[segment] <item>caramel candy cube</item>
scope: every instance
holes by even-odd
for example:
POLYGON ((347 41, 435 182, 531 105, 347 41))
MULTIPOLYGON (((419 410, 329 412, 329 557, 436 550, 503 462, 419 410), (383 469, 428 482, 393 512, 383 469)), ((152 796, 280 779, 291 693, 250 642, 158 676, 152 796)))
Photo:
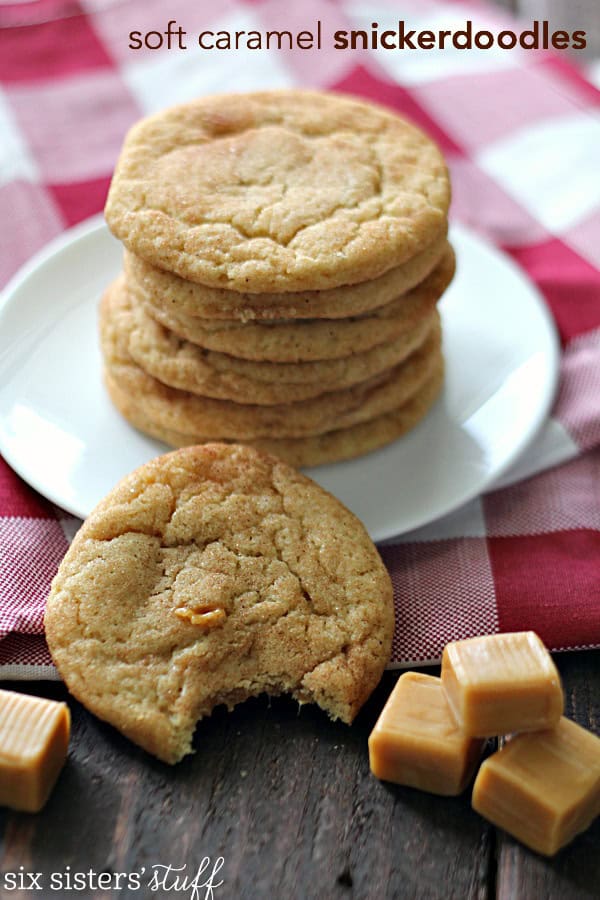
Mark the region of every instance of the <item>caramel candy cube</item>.
POLYGON ((563 711, 564 703, 560 677, 544 644, 534 632, 519 632, 473 638, 448 644, 443 652, 441 679, 452 710, 464 733, 474 737, 490 737, 514 732, 533 731, 551 728, 557 724, 563 711))
POLYGON ((376 777, 437 794, 452 796, 462 792, 471 779, 481 753, 483 742, 471 739, 460 732, 449 707, 440 678, 409 672, 400 677, 385 706, 369 738, 370 769, 376 777))
POLYGON ((67 704, 4 690, 0 690, 0 805, 27 812, 37 812, 44 806, 56 781, 66 759, 70 732, 70 713, 67 704))
POLYGON ((551 856, 589 826, 600 813, 600 738, 571 721, 563 717, 555 729, 515 736, 482 764, 474 784, 472 803, 474 809, 495 825, 500 827, 537 852, 551 856))

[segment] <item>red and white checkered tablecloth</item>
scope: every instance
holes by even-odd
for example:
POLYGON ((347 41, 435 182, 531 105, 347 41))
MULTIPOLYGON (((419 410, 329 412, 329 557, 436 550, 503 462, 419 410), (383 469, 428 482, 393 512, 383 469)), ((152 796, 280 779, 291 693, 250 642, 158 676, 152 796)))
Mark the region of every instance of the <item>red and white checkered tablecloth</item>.
MULTIPOLYGON (((0 6, 0 285, 34 252, 62 230, 100 210, 125 130, 141 115, 206 92, 297 85, 335 89, 375 99, 410 117, 436 139, 447 157, 453 180, 453 216, 507 251, 539 286, 558 324, 564 351, 559 395, 550 422, 511 477, 539 474, 481 497, 447 518, 381 548, 395 585, 397 623, 392 662, 403 664, 436 660, 447 640, 497 630, 535 629, 551 648, 600 647, 600 116, 600 93, 584 80, 565 54, 518 50, 452 51, 249 51, 130 51, 129 31, 163 30, 172 18, 192 35, 202 30, 312 29, 319 19, 325 32, 407 20, 420 29, 459 28, 467 18, 494 32, 516 24, 492 8, 472 2, 309 0, 294 4, 271 0, 169 0, 39 0, 0 6)), ((43 635, 43 606, 50 582, 78 524, 27 488, 0 458, 0 664, 4 678, 55 676, 43 635)))

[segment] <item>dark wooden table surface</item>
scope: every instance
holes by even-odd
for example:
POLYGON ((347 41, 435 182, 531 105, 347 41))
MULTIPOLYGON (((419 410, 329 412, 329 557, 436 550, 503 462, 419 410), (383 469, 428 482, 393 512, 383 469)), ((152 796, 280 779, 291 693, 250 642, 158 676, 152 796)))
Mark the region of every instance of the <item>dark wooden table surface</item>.
MULTIPOLYGON (((103 898, 211 898, 208 890, 154 891, 148 886, 155 866, 184 866, 188 879, 194 876, 206 856, 212 860, 199 882, 206 881, 219 856, 225 861, 215 878, 214 900, 249 898, 312 900, 408 898, 497 898, 501 900, 564 900, 600 897, 600 821, 551 861, 537 856, 487 824, 470 809, 469 792, 460 798, 441 798, 377 782, 368 772, 367 737, 398 674, 389 672, 352 727, 332 723, 315 707, 302 707, 286 698, 251 700, 230 713, 220 709, 197 727, 196 754, 174 768, 158 763, 71 700, 59 683, 16 684, 11 687, 69 701, 74 718, 70 757, 46 809, 36 816, 1 811, 1 872, 39 872, 42 892, 0 888, 2 898, 64 897, 103 898), (51 890, 67 877, 65 873, 103 873, 126 873, 140 878, 127 886, 123 875, 120 889, 51 890)), ((600 735, 600 653, 580 653, 558 656, 567 700, 567 715, 600 735)))
MULTIPOLYGON (((74 714, 70 757, 46 809, 36 816, 0 811, 0 873, 23 873, 23 889, 11 890, 0 880, 0 898, 158 898, 211 899, 207 888, 153 891, 149 886, 154 866, 184 867, 187 877, 192 879, 207 856, 211 862, 198 881, 205 882, 219 856, 225 861, 215 878, 214 900, 257 898, 296 900, 388 900, 446 900, 467 898, 509 900, 583 900, 600 897, 600 820, 551 861, 535 855, 486 823, 470 809, 469 791, 462 798, 446 799, 379 783, 368 773, 367 736, 397 676, 389 672, 351 729, 331 722, 314 706, 301 709, 288 699, 250 701, 229 714, 221 709, 197 728, 196 754, 173 769, 157 762, 89 714, 56 683, 4 685, 68 701, 74 714), (88 879, 107 872, 113 885, 123 872, 122 889, 52 890, 77 873, 88 879), (41 891, 27 890, 28 873, 38 874, 41 891)), ((567 715, 600 735, 600 653, 571 653, 558 658, 567 698, 567 715)), ((494 0, 524 15, 548 16, 558 24, 587 28, 590 57, 600 51, 600 0, 494 0)))

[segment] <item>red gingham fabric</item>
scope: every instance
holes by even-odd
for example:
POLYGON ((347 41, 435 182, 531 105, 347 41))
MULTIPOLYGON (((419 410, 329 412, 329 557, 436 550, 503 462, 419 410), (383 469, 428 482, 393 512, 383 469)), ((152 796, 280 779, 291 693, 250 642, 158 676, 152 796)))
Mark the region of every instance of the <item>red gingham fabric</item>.
MULTIPOLYGON (((507 251, 540 287, 557 322, 563 345, 560 393, 550 422, 510 477, 535 476, 485 495, 443 520, 381 547, 395 586, 397 625, 392 662, 400 665, 437 660, 446 641, 486 632, 534 628, 552 649, 600 646, 600 166, 600 95, 562 54, 533 51, 296 51, 202 52, 198 49, 131 52, 127 47, 129 30, 162 30, 172 18, 192 36, 202 30, 313 29, 318 19, 326 35, 340 28, 370 27, 375 8, 364 0, 309 0, 294 4, 268 0, 174 0, 167 5, 154 0, 39 0, 0 7, 0 285, 31 255, 67 227, 102 209, 111 173, 126 129, 142 115, 207 92, 301 85, 346 91, 385 103, 414 120, 437 140, 447 157, 453 180, 453 216, 507 251)), ((50 581, 79 523, 32 492, 0 459, 0 666, 5 677, 53 677, 54 671, 43 637, 43 608, 50 581)), ((459 28, 469 16, 480 29, 524 28, 489 6, 414 0, 384 0, 376 6, 379 25, 393 28, 401 16, 423 28, 459 28)))

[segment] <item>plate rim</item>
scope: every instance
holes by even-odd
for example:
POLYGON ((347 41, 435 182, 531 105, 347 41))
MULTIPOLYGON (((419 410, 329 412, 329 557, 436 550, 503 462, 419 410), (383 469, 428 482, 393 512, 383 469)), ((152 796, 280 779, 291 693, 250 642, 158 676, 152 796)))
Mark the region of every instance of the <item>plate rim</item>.
POLYGON ((41 247, 19 267, 0 291, 0 314, 10 299, 12 294, 43 265, 50 260, 61 251, 65 249, 77 240, 86 237, 96 231, 103 231, 108 228, 102 213, 98 213, 65 230, 41 247))
MULTIPOLYGON (((535 304, 544 324, 548 341, 548 363, 551 374, 544 384, 544 394, 522 437, 503 462, 491 473, 486 473, 471 490, 466 491, 459 501, 451 500, 437 510, 433 518, 429 516, 399 529, 375 529, 371 539, 378 543, 389 542, 442 519, 493 488, 494 483, 503 477, 510 468, 528 449, 548 418, 557 394, 560 378, 561 343, 556 323, 549 307, 537 285, 521 267, 501 248, 463 223, 450 221, 449 236, 455 231, 498 257, 507 268, 521 280, 525 280, 530 290, 530 298, 535 304)), ((67 229, 43 246, 15 272, 0 293, 0 317, 14 295, 34 273, 76 242, 91 236, 96 232, 111 233, 101 212, 67 229)), ((9 466, 32 488, 52 504, 68 514, 80 519, 86 518, 74 503, 65 505, 65 500, 19 465, 19 460, 4 446, 2 429, 0 429, 0 453, 9 466)), ((309 475, 315 467, 304 467, 309 475)))

